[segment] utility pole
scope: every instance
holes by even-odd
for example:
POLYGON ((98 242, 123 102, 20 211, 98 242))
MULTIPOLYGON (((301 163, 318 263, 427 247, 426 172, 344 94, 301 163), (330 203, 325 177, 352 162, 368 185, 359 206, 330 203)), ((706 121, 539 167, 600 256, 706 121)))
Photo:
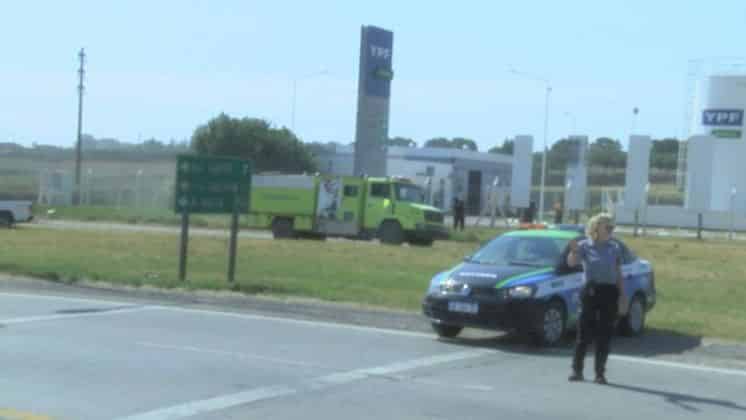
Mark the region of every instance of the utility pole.
POLYGON ((84 67, 86 55, 84 49, 81 49, 79 53, 80 66, 78 71, 79 75, 79 82, 78 89, 79 93, 78 116, 77 132, 76 153, 75 182, 74 201, 75 205, 80 205, 81 177, 82 144, 82 123, 83 101, 84 86, 83 81, 85 72, 84 67))

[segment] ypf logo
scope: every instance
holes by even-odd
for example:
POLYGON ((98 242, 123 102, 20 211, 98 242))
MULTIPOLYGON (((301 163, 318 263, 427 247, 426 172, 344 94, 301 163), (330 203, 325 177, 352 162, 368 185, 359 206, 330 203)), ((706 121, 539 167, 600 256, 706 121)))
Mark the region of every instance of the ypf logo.
POLYGON ((742 126, 743 122, 743 110, 722 109, 703 110, 702 122, 704 126, 742 126))
POLYGON ((391 58, 391 49, 374 45, 371 45, 370 48, 371 56, 374 58, 387 60, 391 58))

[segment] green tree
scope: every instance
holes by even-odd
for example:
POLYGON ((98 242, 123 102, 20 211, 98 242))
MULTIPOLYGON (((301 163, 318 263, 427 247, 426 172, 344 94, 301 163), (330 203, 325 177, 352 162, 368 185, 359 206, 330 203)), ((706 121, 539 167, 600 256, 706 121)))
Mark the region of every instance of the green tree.
POLYGON ((233 118, 223 113, 197 128, 192 137, 192 149, 199 154, 237 157, 252 160, 256 172, 267 171, 277 171, 291 173, 316 171, 316 166, 311 154, 304 144, 289 130, 285 128, 278 129, 272 128, 268 122, 260 119, 246 118, 233 118))
POLYGON ((393 138, 389 138, 387 144, 389 146, 414 147, 417 147, 417 143, 412 139, 411 138, 399 137, 395 137, 393 138))
POLYGON ((424 147, 431 148, 453 148, 453 144, 449 139, 442 137, 436 137, 425 142, 424 147))
POLYGON ((557 169, 564 170, 572 159, 574 159, 577 148, 576 141, 567 138, 563 138, 555 142, 548 151, 547 158, 547 169, 557 169))
POLYGON ((655 168, 662 169, 672 170, 676 169, 678 162, 679 141, 673 137, 660 140, 653 140, 651 150, 651 166, 655 168))
POLYGON ((424 146, 430 148, 439 148, 460 149, 464 149, 474 151, 479 150, 475 141, 471 139, 460 137, 450 139, 443 137, 438 137, 426 141, 424 146))
POLYGON ((495 146, 489 149, 489 153, 500 154, 505 154, 512 155, 514 148, 514 141, 506 138, 500 146, 495 146))
POLYGON ((452 138, 452 143, 455 148, 460 149, 464 149, 474 151, 478 151, 478 147, 476 142, 472 139, 460 137, 452 138))
POLYGON ((588 166, 598 166, 610 168, 620 168, 625 166, 626 162, 626 154, 622 149, 621 143, 617 140, 606 137, 601 137, 590 145, 589 149, 588 166))

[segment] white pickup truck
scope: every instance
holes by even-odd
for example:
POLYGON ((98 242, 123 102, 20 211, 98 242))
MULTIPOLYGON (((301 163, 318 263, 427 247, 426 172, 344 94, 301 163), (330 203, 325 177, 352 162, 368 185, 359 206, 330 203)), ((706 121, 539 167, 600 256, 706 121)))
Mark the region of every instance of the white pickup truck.
POLYGON ((32 202, 28 201, 0 201, 0 227, 11 227, 16 223, 29 222, 33 219, 32 206, 32 202))

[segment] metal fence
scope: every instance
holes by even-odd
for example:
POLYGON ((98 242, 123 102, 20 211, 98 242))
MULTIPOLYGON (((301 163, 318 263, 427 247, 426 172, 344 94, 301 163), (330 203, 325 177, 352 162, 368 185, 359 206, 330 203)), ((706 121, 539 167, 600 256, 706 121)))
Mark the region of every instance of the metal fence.
MULTIPOLYGON (((175 160, 137 162, 125 161, 89 161, 82 167, 80 183, 80 200, 82 204, 95 206, 118 207, 169 208, 172 206, 175 171, 175 160)), ((9 159, 0 157, 0 198, 8 199, 31 200, 43 205, 62 206, 71 205, 76 194, 74 161, 59 161, 20 159, 9 159)))
MULTIPOLYGON (((81 203, 90 206, 160 209, 171 209, 173 204, 173 190, 175 171, 175 158, 151 161, 101 160, 89 160, 84 163, 81 174, 80 191, 81 203)), ((32 200, 40 204, 58 206, 71 205, 75 191, 74 174, 74 161, 70 160, 17 159, 0 156, 0 199, 15 199, 32 200)), ((618 168, 590 167, 588 171, 588 184, 584 216, 603 210, 609 210, 624 198, 625 170, 618 168)), ((677 171, 651 168, 648 204, 682 206, 684 202, 684 193, 676 185, 677 171)), ((544 199, 543 220, 552 220, 554 204, 565 202, 565 168, 556 168, 550 160, 548 167, 544 199)), ((497 195, 499 214, 516 215, 515 209, 505 208, 510 204, 506 186, 497 195)), ((534 174, 531 199, 538 205, 540 191, 539 178, 534 174)), ((490 191, 482 191, 481 208, 488 205, 490 191)), ((445 210, 450 210, 450 203, 444 203, 445 210)))

